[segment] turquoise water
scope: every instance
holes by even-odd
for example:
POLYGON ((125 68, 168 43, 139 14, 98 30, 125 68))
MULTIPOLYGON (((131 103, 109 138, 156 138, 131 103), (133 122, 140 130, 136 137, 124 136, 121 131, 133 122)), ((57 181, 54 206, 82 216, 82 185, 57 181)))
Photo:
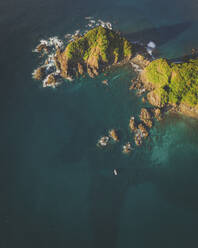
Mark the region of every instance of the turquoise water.
POLYGON ((187 54, 198 44, 197 17, 198 6, 196 1, 170 1, 162 2, 154 0, 128 1, 53 1, 9 1, 0 2, 1 52, 0 62, 1 66, 1 156, 0 177, 1 181, 0 228, 0 248, 25 247, 31 248, 39 247, 69 247, 73 248, 80 247, 106 247, 110 248, 131 247, 139 248, 150 247, 196 247, 197 241, 198 201, 197 197, 198 181, 198 121, 180 116, 170 115, 160 123, 156 123, 151 132, 151 138, 141 147, 134 150, 130 156, 124 156, 121 152, 121 145, 131 139, 128 129, 128 123, 131 115, 137 116, 142 106, 141 99, 127 89, 131 79, 135 76, 129 67, 115 69, 108 74, 109 87, 102 84, 103 74, 95 79, 85 79, 62 85, 55 89, 43 89, 40 83, 32 80, 31 73, 40 61, 32 51, 40 39, 55 35, 63 36, 85 26, 85 16, 91 16, 112 22, 115 28, 121 30, 132 40, 139 40, 145 43, 151 40, 156 42, 158 55, 173 58, 187 54), (119 128, 121 135, 121 143, 103 150, 96 147, 97 139, 111 128, 119 128), (115 167, 119 170, 119 176, 115 177, 112 172, 115 167))

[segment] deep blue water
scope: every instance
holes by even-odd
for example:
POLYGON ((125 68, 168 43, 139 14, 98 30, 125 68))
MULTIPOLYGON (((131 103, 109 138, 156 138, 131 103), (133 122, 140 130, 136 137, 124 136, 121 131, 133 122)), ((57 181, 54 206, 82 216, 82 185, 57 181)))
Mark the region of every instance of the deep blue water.
POLYGON ((137 248, 154 247, 168 248, 196 247, 198 241, 197 234, 198 212, 198 121, 180 116, 169 115, 163 122, 154 124, 151 137, 142 147, 137 149, 129 156, 124 156, 121 152, 121 144, 131 139, 128 129, 128 122, 131 115, 137 115, 142 105, 141 100, 128 90, 129 83, 134 74, 129 67, 119 68, 113 71, 108 75, 110 86, 102 85, 103 76, 93 79, 78 80, 72 84, 64 84, 56 89, 44 89, 39 82, 32 81, 31 74, 40 61, 32 52, 40 39, 55 35, 62 36, 79 28, 83 28, 85 24, 84 16, 92 16, 114 23, 114 28, 123 31, 129 39, 146 42, 152 40, 156 42, 158 55, 173 58, 188 54, 198 43, 198 3, 193 0, 169 0, 165 1, 149 0, 129 1, 125 0, 103 1, 52 0, 46 1, 42 0, 28 1, 0 0, 0 24, 1 36, 0 40, 1 110, 1 144, 0 183, 0 248, 26 247, 31 248, 69 247, 112 248, 133 247, 137 248), (121 129, 121 143, 104 150, 98 149, 95 144, 99 137, 113 127, 121 129), (114 168, 118 168, 119 176, 115 177, 112 172, 114 168))

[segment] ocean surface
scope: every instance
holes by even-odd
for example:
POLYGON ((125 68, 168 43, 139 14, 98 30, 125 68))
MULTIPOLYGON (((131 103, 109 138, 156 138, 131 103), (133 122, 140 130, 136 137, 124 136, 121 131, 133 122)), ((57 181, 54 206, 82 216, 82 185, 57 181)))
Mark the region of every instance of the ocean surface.
POLYGON ((85 29, 87 16, 111 22, 114 29, 122 31, 131 41, 139 41, 145 44, 151 40, 157 44, 156 55, 170 58, 176 58, 190 53, 192 48, 198 47, 198 2, 194 0, 168 0, 164 1, 154 0, 80 0, 0 0, 0 63, 1 93, 0 166, 0 248, 80 248, 175 248, 198 247, 198 121, 178 115, 167 115, 163 121, 155 124, 151 131, 151 136, 141 147, 136 149, 128 156, 122 154, 121 146, 128 141, 132 141, 128 128, 129 119, 131 115, 137 116, 143 105, 140 98, 128 90, 130 80, 136 75, 129 66, 112 70, 108 75, 109 87, 100 83, 104 78, 103 74, 94 79, 79 79, 72 83, 65 83, 55 89, 43 88, 41 83, 33 81, 31 73, 41 61, 32 51, 40 40, 57 35, 61 37, 78 29, 85 29), (98 138, 112 128, 119 128, 121 135, 121 142, 106 149, 99 149, 96 145, 98 138), (118 171, 118 176, 112 175, 115 167, 118 171))

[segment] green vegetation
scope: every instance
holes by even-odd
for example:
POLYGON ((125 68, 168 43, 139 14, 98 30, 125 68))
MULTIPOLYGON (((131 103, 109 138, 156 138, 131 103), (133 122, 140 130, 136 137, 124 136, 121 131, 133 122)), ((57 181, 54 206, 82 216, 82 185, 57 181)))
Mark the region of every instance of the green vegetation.
POLYGON ((124 59, 129 59, 132 55, 132 45, 124 38, 115 32, 100 26, 93 29, 88 32, 82 37, 78 38, 74 41, 69 43, 64 52, 65 57, 69 60, 76 61, 82 60, 86 63, 90 56, 96 56, 101 62, 106 63, 116 63, 124 59))
POLYGON ((150 63, 145 69, 145 73, 147 80, 153 84, 157 93, 161 95, 161 101, 163 105, 168 103, 173 104, 185 103, 191 106, 195 106, 198 102, 198 59, 190 60, 188 62, 184 63, 177 64, 173 63, 169 63, 166 59, 159 59, 150 63))

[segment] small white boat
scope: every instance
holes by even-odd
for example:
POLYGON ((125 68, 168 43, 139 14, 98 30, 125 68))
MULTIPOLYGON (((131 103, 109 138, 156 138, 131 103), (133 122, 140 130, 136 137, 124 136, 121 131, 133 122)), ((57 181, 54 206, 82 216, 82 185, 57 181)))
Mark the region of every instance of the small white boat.
POLYGON ((118 174, 117 170, 115 168, 113 172, 116 177, 118 174))

